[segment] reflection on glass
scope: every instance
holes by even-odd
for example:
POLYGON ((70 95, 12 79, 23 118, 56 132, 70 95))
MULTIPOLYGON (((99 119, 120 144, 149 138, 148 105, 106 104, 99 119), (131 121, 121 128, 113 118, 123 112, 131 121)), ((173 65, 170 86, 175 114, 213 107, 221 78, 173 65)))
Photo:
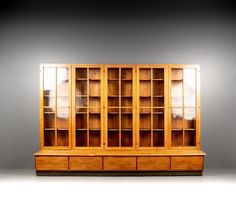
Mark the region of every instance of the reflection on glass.
POLYGON ((56 69, 54 68, 44 68, 44 91, 45 95, 52 95, 46 92, 55 91, 55 83, 56 73, 56 69))
POLYGON ((187 129, 194 129, 195 127, 196 118, 195 113, 195 108, 185 108, 184 111, 184 127, 187 129))
POLYGON ((193 106, 194 108, 195 104, 195 94, 196 90, 195 77, 195 69, 184 69, 184 102, 185 106, 193 106))
POLYGON ((68 109, 66 108, 58 108, 57 113, 57 125, 58 129, 68 129, 68 122, 69 116, 68 109))
POLYGON ((44 81, 43 85, 44 91, 44 106, 54 107, 55 105, 55 90, 56 73, 56 69, 54 68, 44 68, 44 81))
POLYGON ((171 93, 172 107, 181 107, 183 105, 182 94, 182 86, 183 82, 181 81, 171 81, 171 93))
POLYGON ((87 95, 87 81, 81 80, 77 80, 76 83, 76 95, 78 96, 83 95, 87 95))
POLYGON ((183 112, 182 108, 172 108, 171 118, 172 126, 173 129, 182 129, 183 127, 183 112))

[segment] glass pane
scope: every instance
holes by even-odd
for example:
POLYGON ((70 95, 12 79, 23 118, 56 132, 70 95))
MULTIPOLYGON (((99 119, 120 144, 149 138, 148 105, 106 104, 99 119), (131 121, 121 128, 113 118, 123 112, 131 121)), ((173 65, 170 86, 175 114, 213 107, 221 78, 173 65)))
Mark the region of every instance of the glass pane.
POLYGON ((151 98, 149 97, 140 97, 140 107, 150 107, 151 105, 151 98))
POLYGON ((94 97, 99 96, 100 96, 100 89, 101 91, 100 86, 100 80, 90 80, 89 83, 89 95, 92 96, 96 96, 94 97))
POLYGON ((55 146, 56 145, 55 142, 55 130, 45 130, 44 133, 44 146, 55 146))
POLYGON ((124 147, 131 147, 133 144, 132 131, 122 131, 121 136, 121 146, 124 147))
POLYGON ((100 130, 96 130, 98 131, 89 131, 89 146, 92 147, 96 147, 101 146, 101 143, 100 130))
POLYGON ((118 68, 110 69, 112 68, 108 69, 108 79, 111 80, 118 80, 119 78, 119 69, 118 68))
POLYGON ((113 114, 109 113, 108 116, 108 129, 119 129, 119 115, 117 114, 113 114))
POLYGON ((50 95, 44 95, 44 106, 49 107, 55 107, 55 97, 50 95))
POLYGON ((153 100, 153 107, 164 107, 164 97, 154 97, 153 100))
POLYGON ((87 129, 87 114, 85 113, 77 113, 76 116, 76 129, 87 129))
POLYGON ((57 133, 57 146, 69 146, 68 131, 69 130, 58 130, 57 133))
POLYGON ((126 80, 132 80, 132 69, 121 69, 121 79, 126 80))
POLYGON ((77 80, 76 83, 76 95, 78 96, 87 95, 87 81, 85 80, 77 80))
POLYGON ((151 69, 146 69, 142 68, 144 69, 140 69, 139 74, 140 80, 150 80, 151 78, 151 69))
POLYGON ((89 107, 93 107, 98 108, 100 107, 100 97, 90 97, 89 100, 89 107))
POLYGON ((164 131, 154 131, 153 134, 153 146, 156 147, 163 147, 164 145, 164 131))
POLYGON ((122 97, 121 100, 121 106, 124 107, 132 107, 132 97, 122 97))
POLYGON ((172 125, 172 129, 183 129, 183 109, 181 108, 172 108, 171 119, 172 125))
POLYGON ((182 96, 183 96, 182 92, 183 86, 183 81, 179 81, 175 80, 176 81, 171 81, 171 101, 172 107, 181 107, 183 104, 183 100, 182 96))
POLYGON ((127 80, 123 81, 125 80, 122 80, 121 85, 121 96, 132 96, 132 81, 127 80))
POLYGON ((122 114, 121 117, 121 128, 124 129, 132 129, 132 122, 133 124, 132 119, 132 113, 128 114, 122 114))
POLYGON ((90 112, 89 117, 89 128, 92 129, 100 129, 101 127, 100 114, 99 113, 97 114, 91 114, 90 112))
POLYGON ((119 131, 108 131, 108 147, 119 147, 119 131))
POLYGON ((108 95, 111 96, 119 96, 119 81, 109 80, 108 83, 108 95))
POLYGON ((86 79, 87 77, 87 69, 85 68, 76 68, 76 78, 79 79, 86 79))
POLYGON ((57 111, 57 125, 58 129, 68 129, 68 125, 69 123, 68 124, 69 117, 68 108, 58 108, 57 111))
POLYGON ((151 81, 147 81, 141 80, 140 83, 140 96, 142 97, 143 96, 144 97, 151 96, 151 81))
POLYGON ((195 130, 193 131, 186 131, 185 129, 184 134, 184 146, 196 146, 196 137, 195 130))
POLYGON ((153 79, 164 79, 164 69, 153 69, 153 79))
POLYGON ((171 146, 183 146, 183 131, 172 131, 171 142, 171 146))
POLYGON ((87 97, 76 97, 76 107, 87 107, 87 97))
POLYGON ((57 95, 60 96, 68 96, 69 84, 69 78, 68 80, 69 74, 69 69, 67 68, 58 68, 57 71, 57 95))
POLYGON ((151 131, 150 130, 148 131, 140 131, 140 141, 139 144, 140 142, 140 147, 150 147, 151 145, 151 131))
POLYGON ((56 84, 55 86, 56 82, 56 69, 54 68, 44 68, 44 95, 45 95, 55 96, 56 84))
POLYGON ((195 127, 196 122, 195 109, 196 108, 185 108, 184 111, 184 128, 187 129, 195 129, 196 125, 195 127))
POLYGON ((118 107, 119 105, 119 97, 108 97, 108 107, 118 107))
POLYGON ((164 81, 153 81, 153 96, 164 96, 164 81))
POLYGON ((183 70, 181 69, 172 69, 171 72, 171 79, 174 80, 182 80, 183 78, 183 70))
POLYGON ((154 113, 153 116, 153 129, 164 129, 164 112, 157 112, 159 113, 154 113))
POLYGON ((76 146, 87 146, 87 131, 81 130, 77 130, 76 133, 76 146))
POLYGON ((196 88, 196 84, 195 79, 196 81, 195 73, 195 69, 184 69, 184 105, 187 106, 195 106, 195 100, 196 88))
POLYGON ((100 80, 100 68, 93 68, 89 69, 89 79, 98 80, 100 80))
POLYGON ((50 112, 48 113, 44 113, 44 128, 55 128, 55 113, 50 112))
POLYGON ((140 114, 140 129, 151 129, 151 114, 140 114))

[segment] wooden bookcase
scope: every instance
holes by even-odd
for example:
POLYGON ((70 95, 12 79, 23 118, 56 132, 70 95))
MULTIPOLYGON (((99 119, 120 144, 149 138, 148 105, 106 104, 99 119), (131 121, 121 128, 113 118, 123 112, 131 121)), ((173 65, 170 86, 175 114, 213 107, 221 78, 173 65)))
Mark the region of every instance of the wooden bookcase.
POLYGON ((200 66, 195 64, 41 64, 40 69, 40 151, 35 154, 35 166, 37 175, 49 174, 53 175, 60 174, 128 174, 143 175, 147 174, 189 175, 201 175, 204 168, 204 159, 205 153, 200 150, 200 66))

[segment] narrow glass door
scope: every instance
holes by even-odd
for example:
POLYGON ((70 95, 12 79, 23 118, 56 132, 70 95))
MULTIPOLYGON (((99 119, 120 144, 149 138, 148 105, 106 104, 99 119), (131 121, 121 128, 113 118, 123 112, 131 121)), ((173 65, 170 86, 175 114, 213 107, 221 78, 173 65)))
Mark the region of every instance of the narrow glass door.
POLYGON ((139 147, 164 147, 164 106, 164 68, 144 68, 140 67, 139 70, 139 110, 139 147))
POLYGON ((76 134, 75 147, 101 147, 101 68, 78 67, 75 72, 76 76, 76 81, 75 79, 76 85, 75 102, 76 116, 76 134))
POLYGON ((133 147, 133 68, 108 68, 107 92, 108 96, 107 95, 108 101, 107 109, 108 113, 107 115, 108 120, 107 131, 107 147, 133 147))
POLYGON ((195 68, 172 68, 171 71, 171 146, 174 147, 192 146, 196 146, 196 81, 195 68))
POLYGON ((70 81, 69 77, 70 73, 70 68, 65 67, 45 67, 43 70, 43 77, 44 101, 43 105, 44 109, 44 146, 47 147, 57 146, 58 147, 68 147, 69 145, 70 128, 69 125, 70 108, 69 99, 69 85, 70 81))

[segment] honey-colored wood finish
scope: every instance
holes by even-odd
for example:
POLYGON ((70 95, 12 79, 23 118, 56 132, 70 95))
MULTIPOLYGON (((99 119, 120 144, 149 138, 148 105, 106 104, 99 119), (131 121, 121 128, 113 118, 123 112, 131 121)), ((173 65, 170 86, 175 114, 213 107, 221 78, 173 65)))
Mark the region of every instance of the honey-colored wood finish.
POLYGON ((59 157, 54 157, 42 156, 38 156, 35 158, 36 162, 36 170, 48 170, 53 171, 53 170, 57 171, 59 170, 64 171, 69 169, 68 162, 68 157, 61 156, 59 157))
POLYGON ((169 170, 170 168, 170 157, 137 157, 137 170, 154 171, 169 170))
POLYGON ((171 158, 171 170, 174 170, 183 171, 185 170, 192 171, 190 170, 195 171, 203 170, 203 156, 190 156, 186 157, 178 156, 179 157, 176 156, 172 157, 171 158))
POLYGON ((200 142, 200 66, 196 64, 40 64, 40 151, 35 154, 35 166, 37 171, 155 171, 203 171, 205 153, 201 151, 200 142))
POLYGON ((104 157, 104 170, 109 171, 132 171, 136 170, 136 157, 104 157))
POLYGON ((70 157, 69 160, 69 164, 70 170, 74 170, 91 171, 98 171, 103 169, 103 164, 102 157, 87 157, 84 156, 80 157, 70 157))

